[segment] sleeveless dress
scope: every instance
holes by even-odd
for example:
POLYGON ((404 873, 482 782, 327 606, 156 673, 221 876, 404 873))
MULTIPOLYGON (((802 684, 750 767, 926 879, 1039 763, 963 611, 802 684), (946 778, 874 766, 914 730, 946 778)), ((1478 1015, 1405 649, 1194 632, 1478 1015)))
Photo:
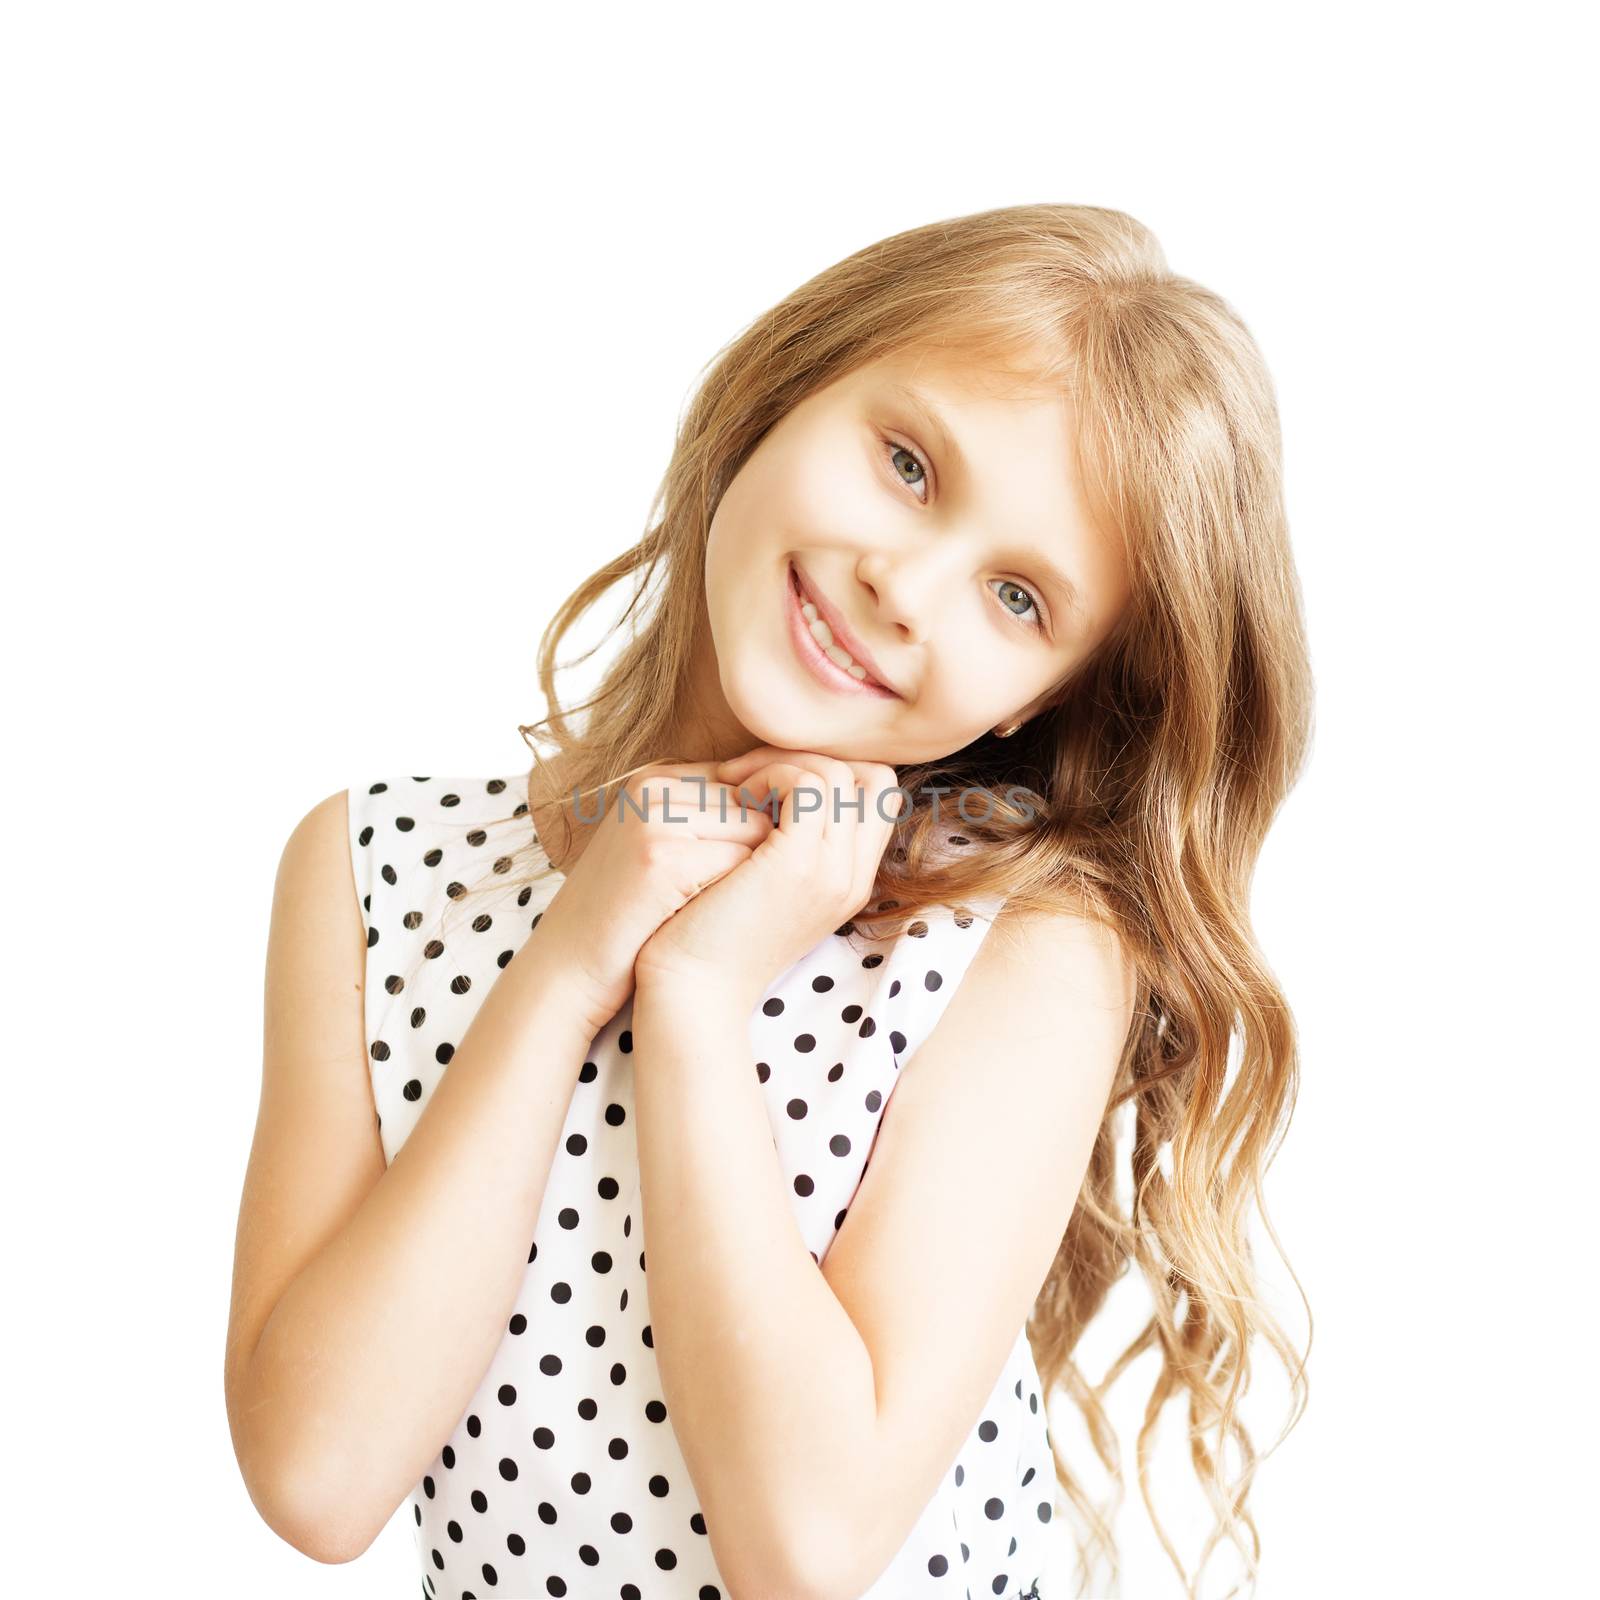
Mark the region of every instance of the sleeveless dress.
MULTIPOLYGON (((630 1000, 590 1044, 567 1111, 514 1313, 476 1393, 408 1501, 426 1600, 565 1595, 633 1600, 726 1600, 699 1504, 666 1412, 652 1345, 635 1130, 630 1000)), ((532 833, 525 775, 506 778, 401 777, 355 784, 348 791, 352 863, 367 928, 365 1027, 371 1082, 386 1164, 407 1138, 492 982, 528 938, 563 880, 532 833), (531 885, 511 870, 516 849, 546 870, 531 885)), ((998 901, 959 914, 940 907, 890 941, 834 933, 772 984, 750 1021, 750 1038, 796 1220, 819 1264, 844 1220, 900 1069, 932 1030, 1000 908, 998 901)), ((1007 1596, 1039 1600, 1056 1484, 1040 1379, 1022 1329, 978 1421, 900 1550, 862 1600, 1007 1596)))

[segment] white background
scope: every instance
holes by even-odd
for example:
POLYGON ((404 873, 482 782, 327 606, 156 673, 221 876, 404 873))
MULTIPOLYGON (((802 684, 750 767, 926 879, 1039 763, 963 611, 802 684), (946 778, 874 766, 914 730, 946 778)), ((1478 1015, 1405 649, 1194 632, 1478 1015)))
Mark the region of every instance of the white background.
MULTIPOLYGON (((221 1370, 236 1208, 259 1093, 262 966, 277 853, 299 817, 325 795, 380 774, 522 771, 538 631, 580 577, 635 539, 699 368, 764 307, 837 258, 900 228, 1002 204, 1053 199, 1119 207, 1155 229, 1174 269, 1220 291, 1245 317, 1275 374, 1319 693, 1314 757, 1259 863, 1256 925, 1300 1020, 1305 1076, 1292 1132, 1266 1183, 1270 1215, 1314 1309, 1310 1412, 1256 1479, 1265 1596, 1569 1594, 1592 1583, 1591 1168, 1593 805, 1587 777, 1594 596, 1594 317, 1589 59, 1556 6, 724 7, 359 6, 10 5, 0 26, 0 465, 6 535, 6 1193, 9 1246, 8 1591, 383 1597, 416 1592, 411 1532, 399 1519, 353 1565, 318 1566, 257 1517, 232 1459, 221 1370)), ((1120 1526, 1127 1596, 1179 1595, 1132 1482, 1120 1526)), ((1190 1561, 1206 1526, 1172 1411, 1155 1486, 1190 1561)), ((1275 1436, 1283 1393, 1263 1352, 1249 1414, 1258 1447, 1275 1436)), ((1126 1463, 1153 1372, 1147 1357, 1115 1391, 1126 1463)), ((1261 1265, 1291 1331, 1305 1332, 1288 1274, 1264 1242, 1261 1265)), ((1112 1352, 1107 1324, 1088 1341, 1091 1372, 1112 1352)), ((1124 1336, 1141 1314, 1124 1296, 1112 1316, 1124 1336)))

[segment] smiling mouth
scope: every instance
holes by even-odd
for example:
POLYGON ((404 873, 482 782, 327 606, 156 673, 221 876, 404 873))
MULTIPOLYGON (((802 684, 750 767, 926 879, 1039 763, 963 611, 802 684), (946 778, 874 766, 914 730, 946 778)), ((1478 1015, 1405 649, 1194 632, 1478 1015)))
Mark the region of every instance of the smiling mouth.
POLYGON ((803 626, 824 657, 842 672, 866 689, 898 699, 898 694, 875 677, 835 639, 831 627, 802 587, 797 567, 790 565, 790 581, 803 626))

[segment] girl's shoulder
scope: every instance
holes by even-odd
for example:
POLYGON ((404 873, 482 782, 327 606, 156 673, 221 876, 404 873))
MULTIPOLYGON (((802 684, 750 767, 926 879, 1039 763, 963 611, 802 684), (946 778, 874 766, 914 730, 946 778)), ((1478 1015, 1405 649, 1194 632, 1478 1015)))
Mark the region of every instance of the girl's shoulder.
POLYGON ((1122 934, 1080 898, 1063 895, 1055 904, 1037 907, 1009 897, 993 918, 989 942, 991 962, 1005 962, 1087 981, 1088 989, 1115 1007, 1131 1003, 1136 986, 1136 964, 1122 934))
POLYGON ((407 833, 426 825, 470 825, 498 815, 508 818, 527 815, 527 800, 525 775, 452 777, 408 776, 384 776, 352 783, 348 791, 352 818, 359 812, 365 824, 390 823, 398 832, 407 833))
POLYGON ((525 775, 458 776, 454 777, 399 775, 352 782, 347 791, 351 854, 357 882, 363 896, 400 888, 404 879, 427 872, 455 899, 458 878, 508 871, 512 853, 530 839, 525 775))

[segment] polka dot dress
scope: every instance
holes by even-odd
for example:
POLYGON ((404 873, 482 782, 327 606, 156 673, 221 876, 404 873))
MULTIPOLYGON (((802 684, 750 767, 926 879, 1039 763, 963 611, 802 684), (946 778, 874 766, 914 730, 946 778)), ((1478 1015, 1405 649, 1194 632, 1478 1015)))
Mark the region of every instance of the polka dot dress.
MULTIPOLYGON (((574 1087, 513 1314, 479 1388, 407 1502, 427 1600, 563 1596, 655 1600, 714 1600, 728 1595, 665 1405, 652 1345, 636 1147, 630 1002, 592 1041, 574 1087)), ((525 775, 503 778, 397 777, 349 788, 352 863, 367 926, 366 1041, 385 1161, 390 1161, 419 1119, 484 995, 537 925, 563 879, 552 869, 529 886, 529 861, 548 866, 530 828, 525 775)), ((999 909, 999 901, 960 914, 938 907, 892 941, 833 934, 770 986, 748 1031, 795 1217, 812 1254, 822 1261, 858 1188, 898 1072, 932 1030, 999 909)), ((862 1599, 1039 1597, 1056 1485, 1039 1377, 1022 1329, 980 1417, 899 1552, 862 1599)))

